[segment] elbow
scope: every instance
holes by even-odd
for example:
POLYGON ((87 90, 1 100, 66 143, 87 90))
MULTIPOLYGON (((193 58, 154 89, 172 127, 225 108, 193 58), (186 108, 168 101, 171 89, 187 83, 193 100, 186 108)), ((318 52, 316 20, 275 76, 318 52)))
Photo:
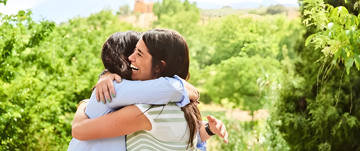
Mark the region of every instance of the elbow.
POLYGON ((72 137, 78 139, 76 140, 85 141, 88 139, 86 139, 81 131, 82 130, 79 125, 73 125, 72 128, 72 137))

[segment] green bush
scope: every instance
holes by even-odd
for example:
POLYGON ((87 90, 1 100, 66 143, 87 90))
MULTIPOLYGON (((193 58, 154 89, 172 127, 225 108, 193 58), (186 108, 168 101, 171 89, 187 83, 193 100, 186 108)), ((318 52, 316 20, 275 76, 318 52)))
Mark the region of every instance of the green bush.
MULTIPOLYGON (((304 23, 310 27, 305 35, 307 47, 303 46, 296 49, 299 57, 292 62, 288 62, 288 70, 284 70, 285 74, 282 78, 280 93, 279 98, 273 105, 272 120, 279 121, 276 125, 289 145, 292 150, 360 150, 359 142, 360 138, 357 134, 360 132, 360 97, 358 94, 360 81, 359 72, 356 68, 359 64, 353 65, 356 58, 356 48, 360 44, 353 41, 352 36, 358 40, 358 26, 350 26, 357 24, 355 20, 349 22, 352 18, 347 12, 345 8, 337 8, 333 9, 332 6, 326 5, 320 0, 306 0, 301 3, 303 3, 304 23), (346 52, 345 54, 336 57, 336 52, 346 52), (328 22, 333 22, 334 28, 328 26, 328 22), (352 64, 346 63, 352 59, 352 64), (315 44, 308 44, 311 40, 315 44)), ((304 40, 301 44, 306 45, 304 40)))
POLYGON ((266 96, 260 94, 260 88, 257 83, 257 79, 266 75, 270 75, 280 73, 280 63, 285 57, 295 58, 296 54, 294 49, 299 45, 299 41, 303 39, 301 35, 306 31, 297 20, 289 21, 283 16, 268 16, 261 18, 241 18, 235 15, 230 15, 213 22, 197 32, 193 37, 199 36, 190 40, 189 43, 191 49, 192 65, 192 71, 202 72, 192 77, 192 82, 197 83, 202 92, 206 97, 205 102, 211 102, 218 103, 231 108, 239 108, 245 110, 255 111, 266 107, 271 100, 265 98, 266 96))
POLYGON ((108 36, 118 31, 139 30, 126 23, 121 23, 116 16, 109 11, 103 11, 86 18, 75 18, 59 26, 53 22, 44 20, 40 22, 36 22, 31 19, 31 12, 20 11, 15 15, 5 15, 1 14, 0 19, 2 24, 0 26, 1 35, 0 42, 0 96, 1 100, 0 105, 0 135, 1 145, 0 150, 65 150, 71 138, 71 122, 77 102, 83 99, 89 98, 92 86, 96 83, 98 75, 103 68, 100 57, 102 45, 108 36))
POLYGON ((267 8, 266 13, 267 14, 279 14, 287 11, 286 7, 280 4, 276 5, 272 5, 267 8))

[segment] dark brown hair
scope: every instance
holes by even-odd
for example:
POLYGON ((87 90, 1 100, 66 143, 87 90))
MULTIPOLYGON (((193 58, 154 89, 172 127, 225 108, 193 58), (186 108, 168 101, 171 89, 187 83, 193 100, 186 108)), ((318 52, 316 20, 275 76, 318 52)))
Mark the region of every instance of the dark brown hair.
POLYGON ((131 79, 131 75, 130 62, 128 58, 134 51, 134 49, 142 34, 134 31, 127 31, 125 32, 117 32, 111 35, 105 42, 102 48, 101 57, 103 64, 106 70, 107 68, 111 73, 115 73, 117 74, 121 77, 125 79, 131 79))
MULTIPOLYGON (((152 68, 154 73, 159 67, 160 73, 156 76, 161 77, 173 77, 175 74, 184 79, 189 79, 189 49, 187 44, 184 38, 177 32, 173 30, 165 29, 154 29, 143 33, 142 38, 148 48, 149 52, 152 56, 152 68), (167 64, 163 67, 160 61, 162 60, 167 64)), ((191 101, 192 102, 181 108, 184 113, 185 118, 188 124, 190 131, 190 136, 188 146, 194 147, 194 140, 201 121, 201 116, 200 112, 195 103, 191 101)))

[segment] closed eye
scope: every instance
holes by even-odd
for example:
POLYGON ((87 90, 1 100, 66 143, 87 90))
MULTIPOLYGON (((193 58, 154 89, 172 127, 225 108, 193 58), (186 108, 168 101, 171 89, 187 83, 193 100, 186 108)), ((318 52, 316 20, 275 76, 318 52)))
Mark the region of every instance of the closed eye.
POLYGON ((138 57, 139 55, 141 58, 142 54, 142 53, 140 49, 136 48, 135 47, 135 51, 138 51, 137 55, 138 53, 138 57))

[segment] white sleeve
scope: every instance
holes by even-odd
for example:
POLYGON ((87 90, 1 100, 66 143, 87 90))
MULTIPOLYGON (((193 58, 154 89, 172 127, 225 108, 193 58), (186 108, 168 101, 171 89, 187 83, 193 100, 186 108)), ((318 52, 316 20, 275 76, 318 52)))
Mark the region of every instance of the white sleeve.
POLYGON ((177 79, 173 78, 164 78, 162 77, 154 80, 138 81, 122 80, 122 82, 118 83, 114 80, 114 87, 116 92, 116 96, 112 100, 110 103, 106 103, 110 108, 115 109, 124 106, 135 104, 152 104, 157 105, 162 104, 166 104, 169 102, 179 102, 183 100, 185 94, 184 93, 184 88, 181 81, 177 79))

